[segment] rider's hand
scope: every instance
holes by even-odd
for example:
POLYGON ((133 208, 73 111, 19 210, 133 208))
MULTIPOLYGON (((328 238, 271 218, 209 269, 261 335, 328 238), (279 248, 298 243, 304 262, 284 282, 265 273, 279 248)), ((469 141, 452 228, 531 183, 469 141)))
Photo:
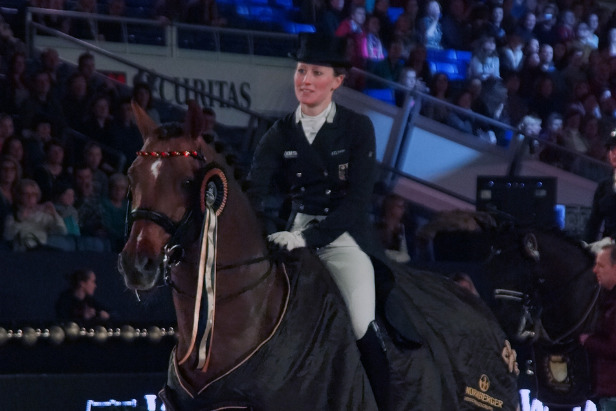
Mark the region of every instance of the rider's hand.
POLYGON ((279 248, 284 249, 290 251, 296 248, 306 247, 306 242, 300 231, 288 232, 290 231, 282 231, 271 234, 267 237, 268 241, 272 243, 279 248))

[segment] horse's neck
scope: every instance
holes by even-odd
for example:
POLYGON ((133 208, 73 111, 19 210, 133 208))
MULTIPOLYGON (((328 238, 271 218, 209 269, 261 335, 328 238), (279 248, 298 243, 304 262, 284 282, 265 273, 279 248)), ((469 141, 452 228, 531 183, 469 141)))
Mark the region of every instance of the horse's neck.
MULTIPOLYGON (((285 294, 281 275, 267 258, 267 247, 261 232, 260 224, 251 210, 235 206, 224 210, 218 222, 218 232, 216 244, 216 265, 221 268, 216 274, 216 301, 210 362, 206 372, 197 371, 192 367, 196 354, 192 353, 190 359, 180 367, 184 376, 193 387, 198 387, 231 368, 258 346, 274 328, 281 314, 282 302, 285 294), (266 257, 264 261, 253 262, 262 257, 266 257)), ((194 312, 189 306, 195 302, 176 292, 174 298, 178 323, 178 343, 176 354, 178 358, 184 357, 193 345, 191 338, 193 332, 194 312)), ((198 272, 184 272, 183 278, 192 278, 194 288, 198 272)), ((190 259, 195 261, 200 257, 196 247, 192 247, 190 259)), ((236 204, 247 206, 248 202, 241 198, 236 204)), ((194 271, 198 269, 194 264, 190 269, 194 271)))
MULTIPOLYGON (((280 318, 285 293, 281 274, 275 266, 270 266, 268 261, 252 265, 251 271, 244 267, 221 272, 217 274, 219 280, 224 276, 239 278, 246 277, 254 277, 253 272, 263 275, 271 268, 271 274, 251 288, 246 290, 241 289, 225 294, 217 292, 210 358, 206 372, 199 370, 193 365, 197 362, 197 350, 193 349, 187 361, 178 367, 181 375, 193 389, 198 389, 227 372, 246 358, 273 332, 280 318)), ((174 299, 178 323, 178 341, 176 349, 176 360, 183 358, 194 344, 199 345, 199 341, 192 342, 194 311, 188 308, 195 301, 175 292, 174 299)))

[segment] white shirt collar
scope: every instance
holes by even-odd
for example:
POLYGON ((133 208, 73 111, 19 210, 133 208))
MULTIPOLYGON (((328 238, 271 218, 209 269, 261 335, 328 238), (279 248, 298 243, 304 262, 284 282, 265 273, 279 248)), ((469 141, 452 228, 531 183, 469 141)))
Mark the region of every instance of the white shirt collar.
MULTIPOLYGON (((324 111, 325 112, 329 111, 327 114, 326 118, 326 122, 331 123, 333 122, 336 112, 336 105, 334 102, 330 102, 330 103, 324 111)), ((298 105, 298 106, 295 112, 295 122, 298 123, 301 121, 303 114, 301 111, 301 105, 298 105)))

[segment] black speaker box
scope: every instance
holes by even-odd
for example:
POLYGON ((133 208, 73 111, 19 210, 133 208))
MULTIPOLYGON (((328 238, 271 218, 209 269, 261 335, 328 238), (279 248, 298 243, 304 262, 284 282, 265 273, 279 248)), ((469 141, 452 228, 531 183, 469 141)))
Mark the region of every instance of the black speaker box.
POLYGON ((477 211, 499 211, 511 215, 518 223, 546 227, 553 227, 557 225, 555 209, 556 203, 556 193, 557 181, 555 177, 514 177, 492 176, 477 176, 476 205, 477 211))

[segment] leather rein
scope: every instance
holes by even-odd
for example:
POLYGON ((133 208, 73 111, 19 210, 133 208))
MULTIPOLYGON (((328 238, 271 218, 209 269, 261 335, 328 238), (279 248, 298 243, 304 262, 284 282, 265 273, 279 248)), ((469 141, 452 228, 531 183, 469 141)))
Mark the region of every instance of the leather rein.
MULTIPOLYGON (((562 343, 584 324, 591 314, 598 300, 600 292, 600 288, 597 284, 592 298, 580 319, 576 322, 568 329, 555 338, 551 338, 541 323, 540 313, 538 317, 540 336, 533 330, 528 330, 528 325, 532 326, 535 321, 534 313, 540 312, 539 305, 533 293, 509 289, 504 289, 500 288, 494 290, 494 298, 502 300, 518 302, 522 305, 523 313, 518 328, 518 337, 522 339, 529 338, 534 342, 541 337, 553 345, 562 343)), ((503 250, 492 247, 490 255, 486 262, 490 261, 496 256, 502 254, 503 250)), ((577 279, 583 275, 589 268, 585 267, 574 275, 573 280, 577 279)), ((536 277, 537 272, 533 268, 531 278, 536 277)), ((539 256, 533 258, 535 265, 539 262, 539 256)), ((544 277, 540 276, 539 281, 544 277)), ((565 285, 561 283, 561 287, 565 285)))

